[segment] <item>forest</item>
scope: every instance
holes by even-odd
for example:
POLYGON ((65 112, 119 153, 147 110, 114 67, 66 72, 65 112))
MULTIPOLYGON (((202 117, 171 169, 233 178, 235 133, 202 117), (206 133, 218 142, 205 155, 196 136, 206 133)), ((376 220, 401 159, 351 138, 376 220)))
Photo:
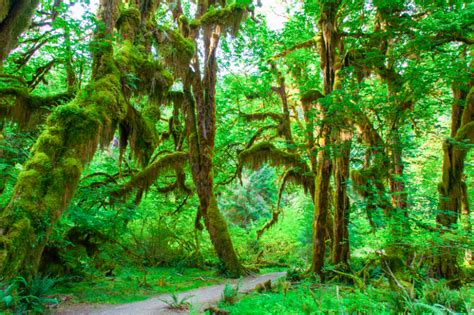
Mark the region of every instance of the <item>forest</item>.
POLYGON ((467 0, 0 0, 0 314, 466 314, 474 314, 474 261, 473 255, 474 141, 474 2, 467 0))

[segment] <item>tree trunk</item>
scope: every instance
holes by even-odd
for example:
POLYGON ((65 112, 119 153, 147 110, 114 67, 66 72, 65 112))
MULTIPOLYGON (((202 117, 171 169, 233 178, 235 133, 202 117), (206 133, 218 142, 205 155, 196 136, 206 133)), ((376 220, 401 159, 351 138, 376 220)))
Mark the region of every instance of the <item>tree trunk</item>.
POLYGON ((244 272, 233 246, 225 219, 219 211, 214 191, 214 172, 212 160, 214 155, 216 124, 216 105, 215 101, 217 68, 216 52, 221 34, 220 26, 205 27, 204 36, 205 59, 204 64, 204 74, 202 80, 197 56, 193 66, 195 72, 191 72, 185 82, 187 127, 187 132, 190 154, 190 162, 193 179, 200 202, 196 224, 200 228, 200 218, 203 218, 218 257, 223 264, 229 276, 234 277, 240 276, 244 272))
POLYGON ((98 28, 95 40, 100 40, 103 46, 100 60, 95 59, 94 62, 98 69, 89 86, 79 93, 78 97, 68 104, 60 107, 49 117, 46 128, 39 137, 33 148, 32 157, 24 166, 18 177, 12 198, 0 216, 0 272, 7 280, 21 272, 28 276, 34 274, 37 270, 43 249, 56 222, 70 203, 75 192, 84 166, 91 160, 100 142, 108 143, 112 135, 117 122, 125 117, 127 108, 123 97, 119 71, 113 61, 113 50, 112 43, 104 38, 112 35, 113 26, 117 18, 118 10, 118 1, 109 1, 103 0, 101 4, 101 19, 106 26, 98 28))
MULTIPOLYGON (((318 168, 315 180, 314 214, 313 231, 313 249, 312 272, 317 273, 322 278, 324 277, 323 272, 325 253, 326 248, 325 243, 327 218, 329 207, 329 187, 332 168, 332 163, 330 155, 330 137, 331 129, 327 119, 328 109, 324 106, 320 106, 320 117, 322 122, 321 127, 320 146, 318 154, 318 168)), ((337 74, 342 66, 337 50, 342 51, 342 44, 338 30, 336 17, 341 1, 337 0, 335 1, 321 0, 320 7, 321 16, 318 25, 320 30, 318 47, 319 49, 321 61, 320 67, 324 78, 324 94, 327 98, 335 88, 339 88, 340 82, 337 74)))
MULTIPOLYGON (((326 146, 322 146, 323 148, 318 155, 318 172, 315 181, 314 211, 313 232, 313 257, 311 270, 322 278, 324 277, 323 272, 326 245, 325 244, 326 236, 327 220, 329 204, 329 193, 328 195, 332 167, 332 163, 326 146)), ((327 140, 329 137, 327 127, 325 132, 327 140)))
POLYGON ((35 9, 39 2, 39 0, 3 0, 0 9, 0 72, 2 72, 2 68, 3 62, 7 57, 12 49, 16 48, 17 41, 20 35, 29 25, 35 9))
POLYGON ((339 264, 348 265, 349 255, 349 235, 348 230, 350 203, 347 193, 347 183, 349 179, 349 174, 350 152, 351 144, 350 140, 353 135, 349 132, 340 131, 339 136, 338 147, 335 151, 334 174, 334 179, 336 188, 335 201, 334 226, 334 239, 332 253, 332 264, 339 264))
MULTIPOLYGON (((455 100, 453 107, 452 126, 459 126, 456 132, 450 133, 455 136, 448 138, 443 145, 444 159, 443 157, 442 180, 438 185, 439 199, 439 212, 436 217, 436 221, 442 234, 451 230, 456 227, 458 216, 460 216, 463 210, 466 211, 468 205, 464 187, 463 178, 465 160, 470 144, 474 144, 474 85, 472 80, 469 85, 469 92, 466 96, 464 108, 461 112, 456 108, 460 100, 455 100)), ((459 278, 459 267, 457 259, 459 254, 459 251, 455 244, 441 244, 439 252, 435 259, 434 265, 437 275, 447 279, 454 280, 459 278)))

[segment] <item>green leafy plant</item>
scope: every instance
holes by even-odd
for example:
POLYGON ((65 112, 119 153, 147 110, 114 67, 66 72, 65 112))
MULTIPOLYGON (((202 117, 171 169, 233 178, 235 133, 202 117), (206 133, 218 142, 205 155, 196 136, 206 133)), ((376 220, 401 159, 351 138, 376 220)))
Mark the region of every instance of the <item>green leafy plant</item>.
POLYGON ((28 280, 21 276, 16 278, 15 282, 18 292, 16 311, 21 313, 30 311, 34 313, 43 313, 47 305, 53 305, 59 302, 57 299, 49 297, 48 294, 57 282, 58 281, 47 276, 36 275, 32 280, 28 280))
POLYGON ((422 302, 426 305, 430 305, 435 307, 443 312, 466 313, 470 311, 471 299, 470 295, 465 288, 458 290, 453 290, 448 287, 446 281, 442 280, 438 281, 430 280, 425 286, 422 291, 423 296, 420 302, 422 302))
POLYGON ((0 282, 0 309, 8 309, 15 305, 15 301, 13 296, 13 292, 15 287, 14 283, 0 282))
POLYGON ((225 304, 231 304, 229 305, 235 304, 238 300, 238 296, 239 286, 238 284, 234 286, 230 284, 226 284, 223 291, 222 299, 225 304))
POLYGON ((159 299, 166 304, 169 309, 174 310, 189 310, 191 305, 192 304, 188 301, 194 296, 190 295, 189 295, 181 297, 175 292, 173 292, 170 297, 170 300, 163 299, 159 299))

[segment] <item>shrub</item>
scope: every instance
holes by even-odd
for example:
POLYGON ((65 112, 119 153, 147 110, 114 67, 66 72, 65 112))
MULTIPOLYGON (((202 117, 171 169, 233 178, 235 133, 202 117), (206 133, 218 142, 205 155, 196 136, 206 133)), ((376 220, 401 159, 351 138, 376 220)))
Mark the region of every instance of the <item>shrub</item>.
POLYGON ((226 284, 224 288, 223 294, 223 298, 222 299, 225 304, 231 304, 229 305, 235 304, 238 300, 238 291, 239 285, 233 286, 230 284, 226 284))

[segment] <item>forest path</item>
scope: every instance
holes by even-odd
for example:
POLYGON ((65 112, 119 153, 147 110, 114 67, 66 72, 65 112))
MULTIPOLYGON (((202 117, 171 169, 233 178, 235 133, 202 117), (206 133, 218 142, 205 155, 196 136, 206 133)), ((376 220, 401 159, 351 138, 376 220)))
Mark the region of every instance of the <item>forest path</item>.
MULTIPOLYGON (((163 301, 172 301, 172 294, 162 294, 143 301, 136 302, 118 305, 112 305, 98 304, 100 305, 84 304, 70 305, 62 309, 61 307, 53 314, 62 315, 78 315, 82 314, 113 315, 119 314, 122 315, 175 314, 186 314, 190 311, 177 311, 169 309, 167 304, 163 301)), ((225 285, 229 283, 234 284, 239 284, 239 293, 245 293, 250 292, 257 286, 270 280, 273 282, 278 279, 285 276, 286 272, 276 272, 260 275, 247 277, 240 279, 229 280, 224 284, 209 286, 178 293, 178 299, 188 298, 186 301, 192 304, 193 309, 201 312, 205 309, 221 300, 225 285)))

